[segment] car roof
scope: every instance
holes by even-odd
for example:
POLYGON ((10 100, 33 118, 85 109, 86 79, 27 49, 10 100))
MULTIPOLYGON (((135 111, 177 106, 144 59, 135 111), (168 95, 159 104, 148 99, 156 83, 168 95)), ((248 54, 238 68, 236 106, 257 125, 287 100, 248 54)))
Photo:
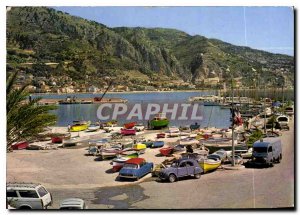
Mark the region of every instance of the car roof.
POLYGON ((7 183, 7 187, 14 188, 37 188, 35 187, 40 186, 40 184, 36 183, 23 183, 9 182, 11 183, 7 183))
POLYGON ((124 163, 129 164, 136 164, 137 165, 142 163, 146 161, 145 160, 144 158, 132 158, 128 160, 124 163))
POLYGON ((79 206, 84 204, 84 200, 83 200, 79 198, 67 198, 69 199, 65 199, 60 203, 60 207, 71 206, 79 206))
POLYGON ((269 147, 267 146, 271 143, 267 142, 262 142, 258 141, 254 143, 253 146, 254 147, 269 147))

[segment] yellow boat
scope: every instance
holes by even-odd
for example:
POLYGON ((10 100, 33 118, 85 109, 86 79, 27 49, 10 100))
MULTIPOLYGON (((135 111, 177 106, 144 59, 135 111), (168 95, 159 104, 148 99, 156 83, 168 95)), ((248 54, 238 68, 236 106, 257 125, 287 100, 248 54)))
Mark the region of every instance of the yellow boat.
POLYGON ((142 150, 147 148, 147 146, 146 145, 141 143, 136 143, 138 144, 134 144, 133 147, 134 149, 138 150, 142 150))
POLYGON ((204 171, 204 173, 215 170, 216 169, 221 165, 221 160, 216 160, 218 161, 211 159, 204 158, 206 159, 201 159, 199 162, 199 164, 202 168, 204 171))
POLYGON ((74 124, 71 126, 70 131, 73 132, 77 132, 86 130, 90 124, 90 121, 86 122, 87 121, 74 121, 74 124))

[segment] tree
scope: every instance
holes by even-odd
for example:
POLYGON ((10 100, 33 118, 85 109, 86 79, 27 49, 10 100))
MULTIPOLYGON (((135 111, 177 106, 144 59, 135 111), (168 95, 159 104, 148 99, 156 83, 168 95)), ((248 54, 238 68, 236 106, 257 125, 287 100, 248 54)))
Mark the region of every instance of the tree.
POLYGON ((10 151, 13 143, 25 140, 31 140, 35 138, 38 133, 45 131, 45 127, 55 124, 56 120, 56 116, 53 114, 49 114, 49 111, 57 108, 54 106, 40 106, 36 103, 42 98, 27 99, 30 96, 26 89, 28 85, 26 85, 19 89, 14 89, 13 86, 16 80, 17 76, 17 71, 8 77, 6 87, 6 97, 7 125, 7 129, 6 133, 7 137, 7 151, 10 151))

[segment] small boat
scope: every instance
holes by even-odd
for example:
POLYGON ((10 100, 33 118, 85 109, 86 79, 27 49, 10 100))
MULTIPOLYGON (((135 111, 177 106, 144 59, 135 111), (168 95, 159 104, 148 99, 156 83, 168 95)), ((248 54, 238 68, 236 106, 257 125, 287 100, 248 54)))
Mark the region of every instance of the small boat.
POLYGON ((208 157, 209 158, 201 159, 199 162, 199 164, 202 168, 205 174, 206 173, 212 171, 218 168, 221 164, 221 160, 217 159, 211 159, 208 157))
POLYGON ((200 125, 197 123, 190 125, 190 129, 192 130, 196 130, 200 128, 200 125))
POLYGON ((188 138, 180 139, 178 140, 179 144, 187 146, 185 145, 195 145, 199 143, 199 141, 194 138, 192 138, 186 137, 188 138))
POLYGON ((246 153, 242 153, 240 156, 244 159, 251 159, 252 158, 253 148, 249 148, 247 152, 246 153))
POLYGON ((157 138, 165 138, 165 135, 167 134, 163 133, 158 133, 157 136, 157 138))
POLYGON ((127 129, 132 129, 136 124, 136 122, 132 122, 124 124, 124 128, 127 129))
POLYGON ((149 141, 151 140, 142 142, 142 144, 145 144, 147 148, 148 148, 152 147, 153 143, 153 141, 149 141))
POLYGON ((51 137, 51 142, 54 143, 58 143, 58 144, 63 142, 63 140, 66 140, 71 138, 71 134, 69 133, 65 133, 67 134, 63 134, 57 135, 56 133, 56 135, 51 137))
POLYGON ((16 143, 12 145, 12 149, 15 150, 19 150, 26 149, 28 147, 29 143, 25 141, 25 142, 16 143))
POLYGON ((161 113, 159 114, 153 118, 150 122, 151 127, 154 129, 160 129, 168 126, 169 122, 169 120, 167 119, 165 114, 161 113))
POLYGON ((171 154, 172 154, 174 147, 169 147, 171 146, 163 148, 162 148, 159 150, 161 154, 161 155, 166 156, 170 155, 171 154))
POLYGON ((88 126, 90 125, 90 121, 86 122, 87 121, 74 121, 73 124, 70 129, 71 132, 77 132, 87 130, 88 126))
POLYGON ((63 147, 69 147, 76 146, 78 144, 79 140, 79 138, 78 137, 74 137, 68 140, 63 142, 63 147))
POLYGON ((169 137, 178 137, 180 135, 180 131, 178 127, 173 126, 168 128, 170 129, 165 133, 167 133, 169 137))
POLYGON ((146 145, 141 143, 138 143, 133 145, 133 149, 137 150, 140 154, 144 153, 147 147, 146 145))
POLYGON ((123 166, 126 161, 130 159, 131 158, 123 157, 116 157, 118 158, 114 158, 112 162, 113 167, 112 168, 113 172, 117 172, 120 171, 120 170, 123 166))
POLYGON ((88 131, 93 132, 94 132, 100 129, 99 125, 94 124, 90 124, 87 129, 88 131))
POLYGON ((144 125, 140 123, 141 124, 136 124, 134 127, 134 129, 138 132, 144 131, 145 130, 145 126, 144 125))
POLYGON ((175 153, 176 154, 180 154, 185 152, 186 150, 184 145, 178 144, 179 145, 175 145, 173 149, 173 153, 172 151, 173 155, 175 153))
POLYGON ((136 135, 136 130, 134 129, 123 129, 122 127, 121 132, 121 133, 123 136, 130 135, 136 135))
POLYGON ((283 128, 287 127, 288 129, 289 125, 288 127, 289 121, 289 117, 284 115, 280 115, 276 118, 276 122, 281 126, 279 127, 283 128))
POLYGON ((152 148, 159 148, 164 146, 164 141, 154 141, 151 147, 152 148))

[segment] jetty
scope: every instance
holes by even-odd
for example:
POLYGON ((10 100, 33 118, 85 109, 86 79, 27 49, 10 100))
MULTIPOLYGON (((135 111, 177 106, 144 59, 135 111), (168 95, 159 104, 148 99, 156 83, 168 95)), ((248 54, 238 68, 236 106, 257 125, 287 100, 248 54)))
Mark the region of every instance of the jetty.
POLYGON ((93 104, 110 103, 126 103, 128 100, 120 98, 107 98, 97 99, 97 97, 93 98, 73 98, 69 97, 65 99, 61 99, 45 98, 41 99, 38 103, 40 105, 61 105, 80 104, 93 104))

